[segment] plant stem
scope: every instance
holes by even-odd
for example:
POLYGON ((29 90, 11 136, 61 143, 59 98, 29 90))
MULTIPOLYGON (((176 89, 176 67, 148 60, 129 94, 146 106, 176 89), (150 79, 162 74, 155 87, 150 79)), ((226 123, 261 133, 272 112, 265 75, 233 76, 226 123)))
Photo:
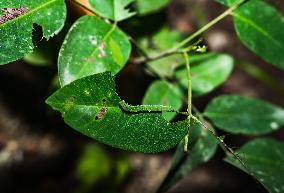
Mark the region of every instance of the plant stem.
MULTIPOLYGON (((187 52, 184 52, 185 63, 187 72, 188 86, 188 93, 187 104, 188 104, 187 108, 188 118, 187 116, 188 121, 188 133, 189 131, 191 123, 192 111, 192 92, 191 79, 191 75, 190 64, 188 54, 187 52)), ((187 132, 187 135, 185 136, 184 151, 187 152, 188 152, 188 146, 189 136, 187 132)))
POLYGON ((198 118, 201 122, 204 128, 208 130, 216 139, 218 142, 220 146, 224 151, 227 155, 230 154, 238 161, 247 172, 249 174, 256 180, 257 180, 255 176, 245 164, 240 156, 236 153, 235 153, 233 149, 229 147, 228 146, 214 131, 213 128, 214 128, 211 124, 206 121, 202 113, 193 105, 192 104, 192 108, 193 110, 196 114, 198 118), (206 125, 203 123, 205 123, 209 126, 204 126, 206 125))
POLYGON ((248 0, 241 0, 235 4, 228 9, 220 15, 204 26, 197 31, 181 42, 172 48, 172 50, 176 50, 182 47, 197 37, 205 31, 207 30, 220 21, 224 18, 229 15, 238 8, 244 3, 248 0))
POLYGON ((135 60, 135 63, 140 63, 147 62, 155 60, 168 56, 176 54, 184 53, 179 49, 181 48, 194 39, 213 26, 223 19, 227 16, 231 14, 243 4, 249 0, 241 0, 235 4, 228 9, 220 15, 207 24, 191 35, 175 46, 156 55, 152 56, 137 58, 139 59, 135 60))

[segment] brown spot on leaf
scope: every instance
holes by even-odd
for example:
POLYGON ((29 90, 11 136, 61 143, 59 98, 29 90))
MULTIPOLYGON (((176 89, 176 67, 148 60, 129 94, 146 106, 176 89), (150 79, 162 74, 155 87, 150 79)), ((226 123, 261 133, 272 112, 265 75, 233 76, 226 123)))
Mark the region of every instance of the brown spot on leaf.
POLYGON ((95 119, 97 120, 101 120, 105 115, 107 111, 107 108, 105 107, 103 107, 100 112, 96 115, 95 119))
POLYGON ((103 43, 98 47, 99 53, 98 57, 101 58, 105 57, 106 55, 105 49, 106 47, 106 43, 105 42, 101 42, 103 43))
POLYGON ((87 62, 88 61, 86 57, 83 57, 82 60, 83 62, 87 62))
POLYGON ((2 24, 17 17, 19 17, 19 16, 24 14, 28 12, 30 10, 26 7, 22 7, 18 8, 3 8, 1 11, 3 12, 0 18, 0 24, 2 24))
POLYGON ((168 100, 164 100, 163 103, 163 105, 168 106, 166 105, 170 105, 169 104, 168 100))

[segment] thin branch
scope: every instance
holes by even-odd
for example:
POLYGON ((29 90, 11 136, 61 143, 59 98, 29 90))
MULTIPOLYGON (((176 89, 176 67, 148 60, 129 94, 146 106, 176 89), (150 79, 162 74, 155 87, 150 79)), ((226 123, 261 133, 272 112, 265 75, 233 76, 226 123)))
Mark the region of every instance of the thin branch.
POLYGON ((172 55, 177 54, 182 54, 183 52, 184 51, 179 49, 181 48, 193 40, 207 30, 213 26, 226 17, 231 14, 242 5, 249 0, 241 0, 235 4, 228 9, 210 22, 191 35, 187 38, 182 41, 175 46, 156 55, 152 56, 145 57, 141 57, 135 60, 134 59, 134 63, 142 63, 160 59, 161 58, 172 55))
POLYGON ((200 111, 193 105, 192 104, 192 108, 194 112, 195 112, 197 116, 201 121, 202 122, 206 123, 208 126, 205 126, 205 124, 202 124, 204 128, 208 130, 217 140, 222 149, 227 153, 231 154, 234 158, 235 157, 248 173, 256 180, 258 180, 257 179, 247 166, 245 164, 238 154, 235 153, 232 148, 228 147, 228 145, 216 134, 212 128, 214 128, 211 124, 204 119, 204 117, 200 111))

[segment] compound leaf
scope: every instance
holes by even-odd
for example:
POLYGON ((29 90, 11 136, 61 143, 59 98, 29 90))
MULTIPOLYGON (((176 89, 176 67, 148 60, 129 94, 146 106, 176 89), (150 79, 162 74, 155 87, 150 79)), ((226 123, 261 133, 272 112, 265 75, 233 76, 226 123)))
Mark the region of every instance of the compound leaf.
POLYGON ((223 130, 227 131, 231 133, 250 134, 255 134, 253 135, 269 133, 277 130, 284 125, 284 109, 276 106, 265 101, 248 97, 231 95, 224 95, 215 98, 209 103, 205 110, 204 114, 218 127, 223 130))
POLYGON ((166 121, 162 116, 162 112, 138 112, 134 113, 126 111, 120 107, 121 100, 115 91, 115 83, 110 72, 106 72, 89 76, 76 80, 60 89, 47 99, 47 103, 55 109, 61 112, 66 123, 76 130, 96 140, 114 147, 126 150, 148 153, 153 153, 167 150, 179 143, 186 133, 187 126, 186 121, 172 124, 166 121))
POLYGON ((113 75, 120 71, 127 61, 131 51, 131 45, 126 35, 116 27, 108 24, 96 17, 92 16, 85 16, 77 20, 68 33, 60 51, 59 58, 59 76, 61 85, 63 86, 73 81, 82 77, 107 71, 111 71, 113 75))
POLYGON ((65 0, 16 0, 10 1, 2 0, 0 3, 0 65, 8 63, 24 57, 27 54, 33 51, 34 46, 32 42, 32 36, 33 22, 43 27, 43 36, 48 39, 50 37, 58 33, 63 27, 66 15, 66 7, 64 1, 65 0))

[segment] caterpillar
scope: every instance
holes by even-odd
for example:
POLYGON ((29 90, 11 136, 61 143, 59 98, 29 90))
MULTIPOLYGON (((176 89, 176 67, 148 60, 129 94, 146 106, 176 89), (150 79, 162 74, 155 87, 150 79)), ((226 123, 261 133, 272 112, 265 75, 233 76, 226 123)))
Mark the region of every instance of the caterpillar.
POLYGON ((171 112, 176 112, 176 110, 171 107, 167 106, 159 105, 141 105, 133 106, 128 104, 123 100, 119 102, 122 109, 129 112, 133 112, 137 113, 138 112, 160 112, 164 111, 171 112))

